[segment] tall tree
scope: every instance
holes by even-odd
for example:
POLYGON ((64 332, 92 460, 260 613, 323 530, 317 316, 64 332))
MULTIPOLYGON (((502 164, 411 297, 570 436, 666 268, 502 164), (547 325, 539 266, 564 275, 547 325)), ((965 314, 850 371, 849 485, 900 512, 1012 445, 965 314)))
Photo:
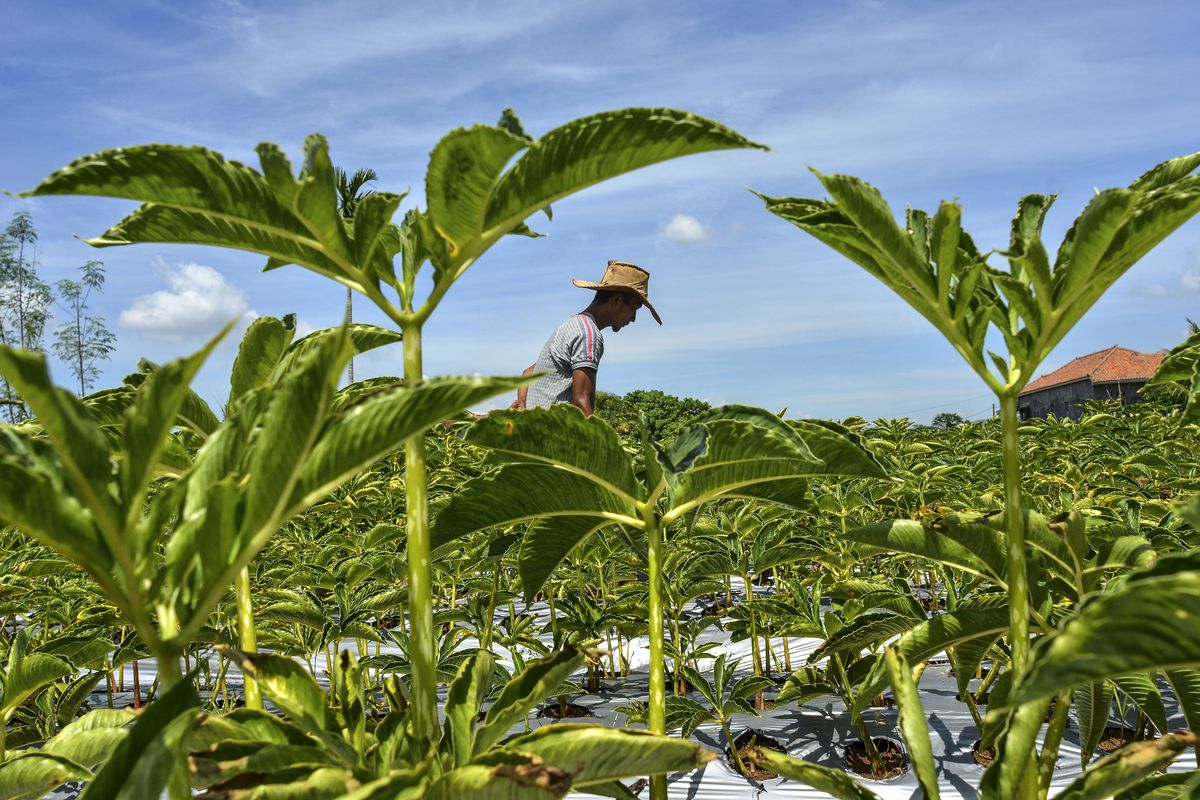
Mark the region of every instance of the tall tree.
POLYGON ((104 318, 88 314, 88 302, 93 291, 102 292, 105 275, 103 262, 92 260, 81 266, 82 279, 78 281, 67 279, 57 282, 59 305, 67 315, 67 320, 57 328, 52 346, 56 355, 65 362, 78 381, 80 396, 84 396, 99 373, 97 362, 108 359, 115 348, 116 336, 106 328, 104 318))
MULTIPOLYGON (((364 198, 375 193, 373 190, 363 188, 370 182, 378 179, 375 170, 368 168, 359 169, 350 177, 343 168, 335 167, 335 177, 337 186, 339 211, 344 219, 349 220, 353 218, 359 202, 364 198)), ((351 287, 346 287, 346 295, 344 321, 348 326, 353 320, 351 287)), ((351 356, 347 369, 348 382, 354 382, 354 362, 351 356)))
MULTIPOLYGON (((50 287, 37 276, 35 250, 38 236, 29 211, 15 213, 0 239, 0 344, 34 350, 41 350, 52 297, 50 287)), ((0 385, 0 400, 5 418, 11 423, 28 418, 28 413, 24 403, 15 394, 6 382, 0 385)))

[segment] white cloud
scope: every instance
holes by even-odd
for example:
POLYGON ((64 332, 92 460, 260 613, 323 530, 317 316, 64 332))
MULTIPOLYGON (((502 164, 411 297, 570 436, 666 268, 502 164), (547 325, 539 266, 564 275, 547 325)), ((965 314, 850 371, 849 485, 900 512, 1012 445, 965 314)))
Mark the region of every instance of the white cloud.
POLYGON ((695 217, 685 214, 676 214, 671 219, 662 229, 662 233, 668 238, 674 242, 687 245, 699 243, 707 240, 712 236, 712 232, 695 217))
POLYGON ((1185 291, 1191 293, 1200 293, 1200 267, 1193 267, 1183 274, 1180 279, 1180 287, 1185 291))
POLYGON ((230 321, 255 314, 248 306, 245 293, 239 288, 227 282, 222 274, 211 267, 195 263, 167 264, 161 261, 157 266, 169 288, 135 298, 130 306, 121 312, 119 322, 122 327, 167 339, 176 340, 199 334, 211 334, 230 321))

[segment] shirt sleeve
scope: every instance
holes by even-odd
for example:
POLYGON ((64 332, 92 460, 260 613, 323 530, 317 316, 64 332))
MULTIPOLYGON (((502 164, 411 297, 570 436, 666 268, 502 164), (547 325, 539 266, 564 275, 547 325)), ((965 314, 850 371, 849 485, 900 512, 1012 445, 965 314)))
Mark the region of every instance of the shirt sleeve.
POLYGON ((603 341, 596 327, 583 317, 577 315, 575 319, 577 330, 573 332, 569 346, 569 359, 572 370, 584 368, 597 369, 603 353, 603 341))

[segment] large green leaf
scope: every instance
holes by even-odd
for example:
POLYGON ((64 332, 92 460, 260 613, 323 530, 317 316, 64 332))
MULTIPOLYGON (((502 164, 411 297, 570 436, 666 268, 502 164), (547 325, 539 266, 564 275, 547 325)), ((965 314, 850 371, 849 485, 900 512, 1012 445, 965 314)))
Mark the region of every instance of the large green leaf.
POLYGON ((91 774, 87 768, 64 757, 37 751, 30 751, 16 756, 0 764, 0 800, 36 800, 66 782, 91 779, 91 774))
POLYGON ((976 533, 976 546, 972 547, 945 533, 949 526, 941 528, 929 523, 910 520, 894 520, 870 524, 847 532, 845 539, 885 551, 905 553, 947 565, 990 580, 1000 581, 1004 571, 998 569, 1003 562, 995 562, 994 541, 996 534, 985 526, 956 525, 955 529, 964 533, 968 531, 976 533))
POLYGON ((433 782, 424 796, 425 800, 523 800, 555 800, 564 796, 571 787, 570 775, 561 769, 514 759, 494 766, 470 765, 447 772, 433 782))
POLYGON ((69 482, 78 498, 96 516, 98 523, 115 533, 119 518, 116 499, 109 493, 110 453, 104 434, 80 401, 68 392, 52 384, 44 355, 32 351, 16 350, 0 345, 0 374, 32 410, 46 434, 54 444, 69 482))
POLYGON ((1113 697, 1111 685, 1106 681, 1100 681, 1076 689, 1071 696, 1076 710, 1080 729, 1081 768, 1086 768, 1094 753, 1108 723, 1113 697))
POLYGON ((1193 800, 1196 792, 1200 787, 1200 769, 1189 772, 1158 774, 1142 779, 1127 789, 1115 795, 1115 800, 1193 800))
POLYGON ((267 653, 245 653, 230 649, 227 654, 236 660, 246 674, 254 678, 264 695, 297 725, 308 732, 324 732, 332 729, 334 720, 328 708, 326 694, 307 670, 291 658, 267 653))
POLYGON ((911 667, 894 648, 888 648, 882 653, 899 712, 899 725, 907 744, 912 764, 925 795, 930 800, 939 800, 940 796, 937 778, 937 766, 934 760, 928 727, 916 683, 913 679, 911 667))
POLYGON ((718 756, 691 742, 636 730, 616 729, 591 725, 556 725, 541 728, 531 733, 516 736, 503 744, 504 749, 540 758, 544 764, 562 769, 570 774, 572 787, 584 789, 590 784, 646 775, 689 771, 703 766, 718 756))
POLYGON ((351 407, 331 423, 304 463, 289 505, 288 514, 296 513, 396 448, 407 438, 459 413, 465 408, 500 394, 507 393, 528 382, 526 378, 443 377, 424 381, 414 386, 403 386, 383 392, 351 407))
POLYGON ((475 531, 545 516, 603 516, 612 521, 640 524, 640 515, 624 499, 583 475, 537 464, 507 464, 491 474, 469 481, 453 496, 434 522, 431 532, 432 544, 437 548, 475 531))
POLYGON ((1128 673, 1196 667, 1200 661, 1200 573, 1184 572, 1178 574, 1139 580, 1096 597, 1065 623, 1060 631, 1041 640, 1037 645, 1029 671, 1014 690, 1011 702, 1018 705, 1076 686, 1128 673))
POLYGON ((253 389, 266 384, 290 344, 295 333, 295 315, 289 315, 281 319, 272 317, 259 317, 253 320, 243 336, 231 373, 228 403, 230 407, 242 396, 253 389))
POLYGON ((127 726, 136 720, 136 715, 129 711, 108 709, 96 709, 83 715, 69 724, 43 746, 42 752, 62 757, 90 769, 105 761, 129 732, 127 726))
POLYGON ((453 766, 460 767, 468 764, 474 754, 474 731, 476 719, 483 701, 490 692, 495 661, 490 651, 480 650, 466 659, 460 668, 454 681, 450 684, 444 709, 446 734, 443 740, 444 746, 448 746, 453 756, 453 766))
POLYGON ((844 771, 827 767, 783 754, 767 748, 757 748, 751 757, 753 763, 779 775, 789 780, 793 780, 825 793, 838 800, 878 800, 878 795, 864 786, 844 771))
POLYGON ((584 417, 577 408, 569 404, 558 404, 548 408, 493 412, 473 425, 466 435, 466 440, 517 461, 530 460, 580 474, 616 493, 623 495, 629 503, 637 502, 643 494, 635 478, 629 456, 625 452, 616 433, 608 423, 598 416, 584 417))
POLYGON ((352 258, 351 246, 337 207, 335 183, 324 137, 314 135, 305 140, 305 166, 298 181, 286 157, 276 145, 262 144, 258 148, 263 174, 204 148, 154 145, 108 150, 80 158, 49 176, 25 196, 60 194, 106 196, 140 201, 145 204, 97 238, 88 241, 96 247, 147 242, 202 244, 259 252, 276 264, 296 263, 337 279, 345 277, 352 258))
POLYGON ((532 522, 522 540, 519 555, 519 569, 523 592, 527 602, 531 602, 554 570, 571 551, 593 533, 614 522, 604 516, 581 514, 545 517, 532 522))
POLYGON ((1122 692, 1148 717, 1160 733, 1166 733, 1168 724, 1167 715, 1158 686, 1148 673, 1135 673, 1129 675, 1119 676, 1113 679, 1114 685, 1122 692))
POLYGON ((3 693, 0 697, 0 713, 6 721, 10 712, 26 700, 55 681, 76 673, 77 669, 64 660, 57 657, 40 653, 32 653, 15 660, 15 666, 10 658, 10 669, 4 677, 3 693))
POLYGON ((443 137, 431 153, 426 175, 426 200, 429 216, 436 230, 447 241, 450 257, 458 255, 464 247, 481 237, 484 227, 484 219, 495 182, 513 156, 528 146, 528 140, 517 136, 502 128, 478 125, 468 128, 455 130, 443 137))
POLYGON ((200 721, 199 702, 189 674, 144 709, 132 727, 81 794, 81 800, 139 800, 160 795, 173 775, 187 768, 182 758, 189 733, 200 721))
POLYGON ((1200 669, 1176 669, 1166 671, 1166 676, 1180 705, 1189 728, 1195 731, 1200 731, 1200 669))
POLYGON ((1054 797, 1054 800, 1103 800, 1110 797, 1170 763, 1183 751, 1200 743, 1200 736, 1189 731, 1178 733, 1167 734, 1155 740, 1134 742, 1102 758, 1054 797))
POLYGON ((543 134, 497 182, 488 205, 484 225, 490 238, 502 234, 538 210, 563 197, 597 183, 639 168, 680 156, 720 149, 762 147, 720 124, 689 113, 669 109, 632 108, 582 117, 543 134))
POLYGON ((567 647, 543 659, 532 663, 512 678, 501 690, 496 699, 488 709, 482 725, 476 730, 474 748, 475 755, 485 752, 503 737, 514 724, 526 718, 533 707, 558 689, 562 682, 583 663, 583 655, 573 648, 567 647))

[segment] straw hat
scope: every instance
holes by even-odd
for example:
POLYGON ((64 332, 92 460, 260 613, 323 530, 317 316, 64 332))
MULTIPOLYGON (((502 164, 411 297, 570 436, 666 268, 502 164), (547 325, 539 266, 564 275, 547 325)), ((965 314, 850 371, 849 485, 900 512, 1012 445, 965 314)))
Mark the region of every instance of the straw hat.
POLYGON ((594 290, 617 291, 636 295, 650 311, 656 321, 661 325, 662 320, 648 298, 648 286, 649 272, 633 264, 620 261, 612 260, 608 262, 602 281, 598 283, 576 279, 571 282, 577 287, 594 290))

